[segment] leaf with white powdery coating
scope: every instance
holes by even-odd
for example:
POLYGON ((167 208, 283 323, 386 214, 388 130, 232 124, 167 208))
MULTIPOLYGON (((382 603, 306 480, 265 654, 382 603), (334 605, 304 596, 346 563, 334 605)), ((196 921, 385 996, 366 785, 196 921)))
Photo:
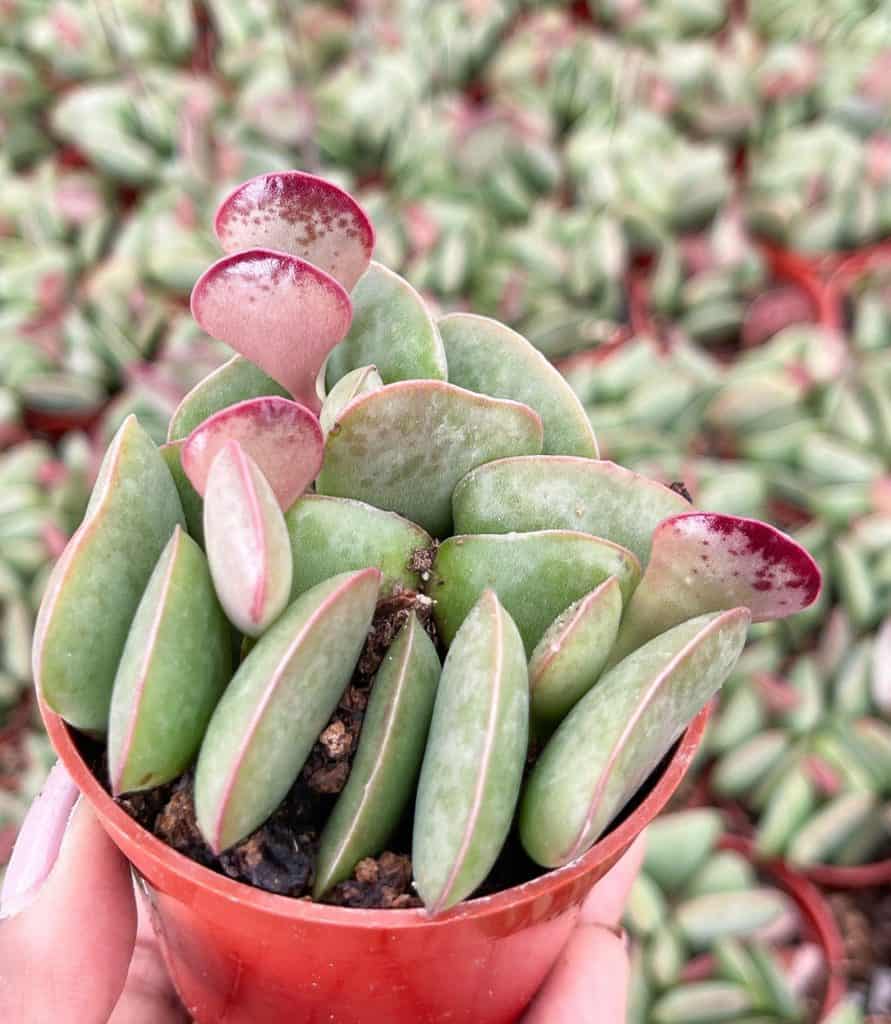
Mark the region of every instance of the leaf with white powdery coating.
POLYGON ((436 601, 435 614, 440 635, 446 643, 451 642, 462 622, 485 589, 492 589, 515 621, 530 655, 545 632, 558 615, 609 577, 616 577, 622 597, 626 602, 640 577, 640 565, 631 552, 609 541, 566 529, 521 534, 460 535, 448 538, 437 549, 428 592, 436 601))
POLYGON ((222 201, 215 218, 215 231, 225 253, 259 247, 285 252, 306 260, 328 273, 349 292, 368 267, 374 244, 374 230, 369 218, 351 195, 331 182, 307 173, 291 170, 260 175, 238 186, 222 201))
POLYGON ((562 456, 539 455, 504 459, 490 462, 470 472, 456 487, 453 497, 455 531, 463 533, 501 533, 550 529, 580 530, 613 541, 631 550, 645 567, 649 558, 653 532, 661 521, 691 508, 685 499, 671 489, 611 462, 562 456))
POLYGON ((183 444, 181 458, 183 468, 198 494, 204 494, 211 465, 218 453, 228 441, 236 440, 262 471, 283 510, 289 508, 314 480, 321 465, 324 448, 324 440, 319 420, 304 405, 276 396, 266 396, 240 402, 213 415, 194 429, 183 444))
POLYGON ((105 734, 113 682, 130 624, 154 567, 176 526, 185 526, 181 502, 166 463, 133 415, 123 422, 105 456, 82 523, 55 566, 45 591, 35 628, 33 652, 34 679, 46 705, 81 730, 105 734))
POLYGON ((218 453, 210 469, 204 501, 204 531, 207 556, 216 592, 229 619, 241 632, 256 638, 283 611, 289 599, 292 581, 292 564, 289 538, 283 515, 271 487, 256 464, 236 441, 228 441, 218 453))
POLYGON ((597 681, 606 662, 618 631, 622 608, 621 588, 616 577, 611 577, 561 613, 548 628, 536 646, 529 663, 532 718, 548 727, 556 726, 572 707, 597 681))
POLYGON ((168 441, 184 439, 201 423, 214 414, 239 402, 268 395, 275 395, 286 398, 290 396, 288 391, 242 355, 236 355, 204 378, 188 392, 172 415, 168 429, 168 441))
POLYGON ((466 313, 452 313, 437 321, 447 357, 449 381, 458 386, 494 397, 512 399, 527 404, 541 416, 544 428, 543 453, 598 459, 598 447, 589 419, 581 403, 564 378, 542 354, 521 335, 496 320, 466 313))
POLYGON ((197 753, 209 718, 231 674, 230 630, 216 597, 205 557, 194 540, 177 527, 152 574, 132 623, 116 675, 110 709, 108 745, 109 772, 113 795, 159 786, 184 772, 197 753))
POLYGON ((195 284, 191 297, 192 315, 201 328, 213 337, 225 343, 257 365, 312 411, 317 412, 321 405, 316 392, 316 378, 331 349, 344 338, 350 326, 352 311, 349 295, 336 280, 315 266, 291 255, 264 249, 252 249, 224 257, 212 265, 195 284))
POLYGON ((418 891, 430 914, 437 914, 470 895, 487 877, 508 835, 519 792, 528 741, 528 680, 524 650, 518 630, 492 590, 485 593, 467 616, 447 656, 441 676, 418 789, 411 858, 418 891))
POLYGON ((421 379, 448 380, 447 363, 442 341, 435 323, 422 297, 403 277, 373 261, 352 291, 353 319, 348 335, 332 352, 328 360, 326 378, 329 390, 350 370, 374 364, 386 384, 404 380, 421 379))
POLYGON ((319 493, 357 499, 403 515, 436 536, 445 536, 451 527, 451 496, 457 482, 474 466, 509 455, 540 452, 542 440, 542 424, 539 416, 529 407, 517 402, 488 398, 437 380, 411 380, 391 384, 353 400, 342 412, 327 437, 324 461, 316 486, 319 493))
POLYGON ((441 668, 434 644, 413 613, 391 645, 375 677, 356 754, 346 786, 341 793, 320 837, 314 893, 317 900, 336 883, 348 879, 359 860, 381 853, 414 794, 423 756, 441 668))
POLYGON ((557 867, 583 854, 598 838, 659 763, 689 723, 723 683, 741 654, 751 616, 746 608, 699 616, 674 628, 647 643, 606 674, 572 710, 548 742, 527 781, 520 809, 520 836, 527 853, 542 866, 557 867))
POLYGON ((340 573, 367 567, 376 567, 382 571, 381 594, 388 595, 398 585, 414 590, 421 589, 421 576, 407 566, 415 550, 431 548, 433 541, 424 530, 401 516, 351 499, 308 494, 297 500, 285 515, 291 546, 293 564, 292 599, 322 581, 340 573))
POLYGON ((696 615, 742 606, 749 608, 754 622, 785 618, 807 608, 818 596, 821 584, 821 572, 810 554, 792 538, 762 521, 714 513, 688 513, 663 521, 654 532, 651 558, 645 573, 624 614, 618 639, 609 663, 615 663, 654 636, 696 615))
POLYGON ((229 684, 210 721, 199 756, 195 780, 196 815, 202 834, 216 854, 249 835, 271 815, 293 784, 348 683, 368 633, 377 600, 380 573, 372 568, 329 579, 297 599, 252 649, 229 684))

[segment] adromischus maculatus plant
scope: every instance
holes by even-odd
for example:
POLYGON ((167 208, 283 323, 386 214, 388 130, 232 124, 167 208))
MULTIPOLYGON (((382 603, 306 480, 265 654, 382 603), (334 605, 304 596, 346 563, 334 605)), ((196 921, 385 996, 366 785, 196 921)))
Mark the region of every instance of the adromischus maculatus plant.
POLYGON ((495 321, 460 313, 435 321, 408 283, 370 259, 374 233, 362 210, 341 189, 310 175, 288 171, 251 180, 227 197, 216 218, 216 232, 228 254, 208 269, 192 291, 192 311, 201 328, 241 353, 193 388, 172 419, 168 443, 158 451, 132 416, 120 428, 105 459, 83 523, 58 563, 40 612, 34 648, 35 678, 45 703, 78 729, 107 738, 111 789, 116 796, 178 777, 197 758, 194 782, 197 822, 213 853, 224 851, 260 827, 288 792, 352 676, 380 597, 407 590, 432 607, 439 647, 413 614, 395 638, 376 676, 351 774, 321 835, 314 894, 320 898, 364 857, 379 853, 414 799, 413 865, 417 889, 431 914, 468 897, 489 874, 516 816, 526 852, 545 868, 565 864, 588 849, 611 823, 734 666, 750 623, 791 614, 815 600, 819 571, 802 547, 763 522, 697 512, 672 490, 599 458, 589 419, 564 380, 524 338, 495 321), (524 782, 531 725, 541 752, 524 782), (248 639, 232 675, 231 653, 239 633, 248 639))

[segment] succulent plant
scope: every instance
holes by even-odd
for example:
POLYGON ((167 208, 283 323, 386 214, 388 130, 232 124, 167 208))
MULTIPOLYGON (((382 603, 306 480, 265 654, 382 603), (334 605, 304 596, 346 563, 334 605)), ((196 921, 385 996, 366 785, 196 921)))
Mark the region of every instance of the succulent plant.
POLYGON ((623 921, 633 941, 631 994, 628 1024, 690 1024, 714 1020, 779 1022, 808 1020, 808 990, 815 980, 820 984, 829 965, 820 962, 815 979, 808 963, 818 951, 812 946, 798 946, 790 964, 784 955, 801 935, 795 905, 787 894, 762 880, 748 858, 733 849, 719 849, 717 841, 724 827, 720 814, 711 808, 676 812, 658 819, 648 831, 644 868, 633 885, 623 921))
POLYGON ((767 856, 783 856, 797 865, 809 866, 819 862, 853 866, 874 859, 891 835, 888 807, 891 734, 887 719, 891 701, 885 654, 891 631, 887 623, 874 635, 856 639, 854 627, 842 608, 833 609, 815 652, 802 654, 785 666, 781 659, 738 676, 710 730, 709 747, 718 756, 711 783, 719 795, 741 799, 753 812, 757 850, 767 856))
POLYGON ((469 896, 489 876, 516 818, 525 850, 543 867, 557 867, 579 856, 605 831, 733 668, 750 622, 781 617, 812 603, 820 585, 816 565, 792 540, 763 523, 695 512, 673 491, 599 458, 597 444, 582 407, 564 380, 524 338, 498 322, 462 313, 435 320, 410 285, 370 259, 374 233, 361 208, 341 189, 312 175, 288 171, 249 181, 224 200, 214 226, 227 254, 202 275, 192 293, 192 312, 201 328, 240 353, 192 389, 172 418, 168 443, 159 452, 133 416, 124 421, 106 454, 86 515, 49 580, 35 634, 34 663, 40 697, 72 726, 106 740, 110 783, 115 796, 150 789, 177 778, 194 760, 194 814, 212 860, 251 836, 288 796, 354 675, 383 595, 410 609, 392 628, 370 695, 352 774, 321 833, 316 896, 347 878, 360 859, 379 854, 416 794, 412 854, 416 889, 432 914, 469 896), (530 729, 543 749, 524 782, 530 729))

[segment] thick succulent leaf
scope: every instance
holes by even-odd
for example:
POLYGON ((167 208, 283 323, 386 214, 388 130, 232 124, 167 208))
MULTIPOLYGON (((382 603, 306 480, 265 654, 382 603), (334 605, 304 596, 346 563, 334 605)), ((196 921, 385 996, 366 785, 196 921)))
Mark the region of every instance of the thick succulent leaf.
POLYGON ((789 536, 758 520, 714 513, 688 513, 663 521, 654 532, 651 559, 625 613, 611 660, 613 664, 650 638, 689 618, 708 612, 743 606, 749 608, 755 622, 787 617, 805 609, 817 598, 821 583, 820 569, 808 552, 789 536))
POLYGON ((470 895, 488 875, 508 835, 519 793, 528 740, 528 678, 522 642, 517 628, 492 591, 485 592, 464 621, 443 666, 419 784, 415 814, 412 857, 417 889, 429 912, 434 915, 470 895))
POLYGON ((649 1020, 654 1024, 720 1024, 724 1022, 737 1022, 747 1019, 745 1015, 756 1013, 756 1002, 751 993, 739 984, 723 981, 704 981, 679 985, 659 997, 651 1010, 649 1020))
POLYGON ((608 461, 541 455, 506 459, 490 462, 470 472, 456 487, 453 499, 455 531, 465 533, 501 533, 550 529, 580 530, 618 543, 632 551, 644 567, 649 559, 652 535, 659 522, 691 508, 685 499, 667 487, 608 461))
POLYGON ((464 619, 485 590, 491 588, 515 621, 530 655, 549 626, 558 615, 609 577, 616 576, 623 600, 627 601, 640 577, 640 564, 631 552, 609 541, 576 531, 555 530, 501 535, 462 535, 451 537, 442 543, 437 550, 428 594, 434 598, 437 625, 444 642, 450 643, 464 619))
POLYGON ((349 371, 367 365, 375 365, 385 383, 416 379, 447 380, 447 364, 442 341, 434 321, 423 299, 407 281, 391 270, 373 261, 369 268, 352 291, 353 315, 352 325, 345 339, 332 352, 328 360, 326 377, 329 390, 349 371))
POLYGON ((86 731, 105 734, 113 682, 130 624, 154 567, 176 526, 186 524, 174 481, 161 455, 134 416, 129 416, 119 429, 104 458, 82 525, 75 532, 53 571, 45 591, 35 629, 33 653, 34 680, 46 704, 71 724, 86 731))
POLYGON ((344 572, 372 566, 382 570, 381 592, 388 595, 397 585, 414 590, 420 590, 421 580, 419 573, 408 568, 413 551, 432 547, 432 539, 424 530, 400 516, 354 500, 306 494, 291 507, 285 517, 290 539, 293 564, 292 599, 324 580, 344 572))
POLYGON ((359 745, 347 782, 321 834, 313 895, 318 899, 335 884, 348 878, 360 859, 381 853, 414 795, 431 719, 441 666, 433 643, 413 613, 390 647, 375 678, 363 724, 359 745))
POLYGON ((658 884, 662 890, 673 893, 679 890, 698 873, 712 852, 724 826, 720 812, 712 808, 696 808, 662 816, 655 821, 647 833, 644 869, 658 884))
POLYGON ((401 514, 437 536, 447 535, 451 525, 451 496, 457 482, 474 466, 509 455, 540 452, 543 428, 538 414, 521 403, 482 396, 440 381, 415 380, 395 383, 360 397, 345 408, 327 436, 323 467, 316 482, 318 493, 355 498, 401 514))
POLYGON ((694 618, 653 639, 607 673, 571 711, 544 748, 526 784, 520 812, 520 836, 526 850, 535 861, 549 868, 564 864, 582 854, 596 841, 660 762, 692 718, 716 692, 734 666, 744 645, 751 614, 744 607, 694 618))
POLYGON ((257 643, 237 671, 212 715, 199 756, 195 780, 196 817, 202 833, 214 852, 220 852, 247 836, 267 819, 288 792, 346 688, 364 644, 376 603, 380 573, 373 568, 329 579, 297 599, 257 643))
POLYGON ((183 440, 163 444, 159 450, 167 465, 177 489, 183 509, 189 535, 203 548, 204 544, 203 521, 203 501, 201 496, 195 489, 183 469, 181 457, 183 440))
POLYGON ((253 249, 224 257, 215 263, 199 279, 192 290, 191 307, 194 320, 211 336, 227 344, 254 363, 315 413, 321 407, 314 387, 317 375, 329 352, 347 334, 351 319, 350 297, 338 282, 320 269, 294 256, 263 249, 253 249))
POLYGON ((326 436, 336 422, 341 410, 360 395, 374 391, 383 386, 383 381, 375 366, 366 366, 350 371, 339 380, 324 399, 319 418, 323 432, 326 436))
POLYGON ((780 891, 771 887, 755 887, 742 892, 705 894, 685 900, 676 907, 675 913, 677 924, 690 947, 697 952, 708 949, 719 939, 731 937, 750 937, 757 931, 768 926, 782 917, 789 909, 788 898, 780 891))
POLYGON ((260 469, 235 440, 226 443, 214 459, 207 481, 204 505, 204 531, 207 556, 216 592, 229 619, 241 632, 254 637, 259 636, 282 611, 288 602, 292 584, 292 563, 288 531, 275 495, 260 469))
POLYGON ((261 470, 283 510, 289 508, 314 480, 321 465, 324 449, 324 440, 319 420, 304 406, 276 395, 246 400, 216 413, 195 428, 183 444, 181 459, 183 468, 197 492, 203 496, 206 489, 210 468, 220 450, 231 440, 236 440, 261 470))
POLYGON ((374 230, 365 212, 348 193, 327 180, 298 171, 283 171, 260 175, 235 188, 221 204, 215 217, 215 231, 226 253, 258 247, 290 253, 319 267, 350 291, 368 267, 374 244, 374 230))
POLYGON ((231 675, 231 632, 215 594, 206 560, 197 543, 177 527, 153 572, 133 620, 115 679, 109 718, 108 755, 110 781, 114 794, 150 788, 167 782, 182 773, 196 756, 211 714, 231 675))
POLYGON ((454 313, 439 319, 438 326, 446 352, 449 381, 458 386, 498 398, 507 398, 526 403, 541 416, 544 427, 543 453, 596 458, 599 454, 596 440, 588 417, 581 403, 564 378, 540 352, 517 332, 493 319, 464 313, 454 313))
POLYGON ((242 355, 236 355, 203 379, 188 392, 172 415, 168 429, 168 441, 184 439, 199 425, 214 414, 230 406, 249 399, 272 395, 289 398, 288 391, 242 355))
POLYGON ((529 663, 529 675, 532 717, 546 729, 556 726, 575 704, 597 681, 606 663, 617 634, 622 611, 622 595, 618 579, 610 577, 559 615, 547 629, 535 648, 529 663))

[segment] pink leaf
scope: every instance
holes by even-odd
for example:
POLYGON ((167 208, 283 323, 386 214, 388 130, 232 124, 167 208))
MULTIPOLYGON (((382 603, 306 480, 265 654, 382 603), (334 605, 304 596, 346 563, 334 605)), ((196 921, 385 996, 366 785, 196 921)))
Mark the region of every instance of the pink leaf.
POLYGON ((368 216, 348 193, 324 179, 298 171, 286 171, 260 175, 240 185, 223 201, 216 215, 215 230, 224 250, 229 253, 258 246, 285 252, 309 261, 332 276, 349 292, 368 267, 374 244, 374 231, 368 216))
POLYGON ((196 427, 183 444, 181 460, 184 471, 197 491, 204 496, 211 465, 219 451, 231 440, 236 440, 260 468, 271 487, 281 508, 285 510, 306 490, 321 468, 325 441, 317 417, 302 405, 277 396, 265 396, 240 402, 211 416, 196 427))
POLYGON ((221 258, 201 276, 192 290, 191 307, 195 320, 208 334, 230 346, 262 369, 314 412, 319 411, 320 403, 315 388, 316 377, 329 352, 348 332, 352 316, 352 306, 348 295, 337 281, 322 270, 294 256, 265 249, 254 249, 221 258))

